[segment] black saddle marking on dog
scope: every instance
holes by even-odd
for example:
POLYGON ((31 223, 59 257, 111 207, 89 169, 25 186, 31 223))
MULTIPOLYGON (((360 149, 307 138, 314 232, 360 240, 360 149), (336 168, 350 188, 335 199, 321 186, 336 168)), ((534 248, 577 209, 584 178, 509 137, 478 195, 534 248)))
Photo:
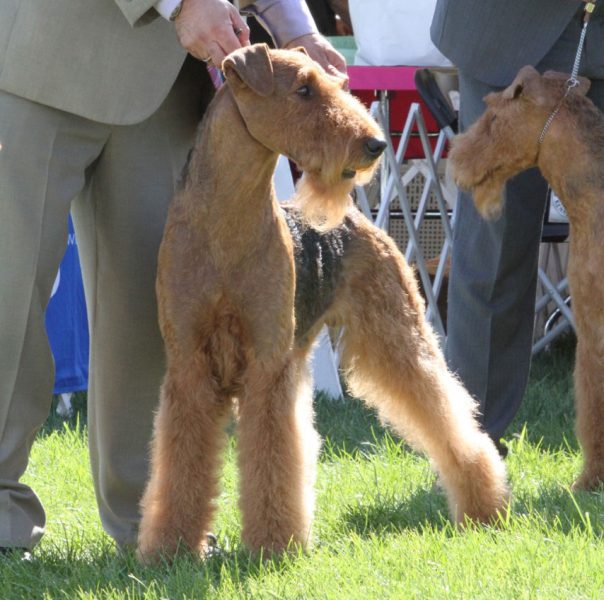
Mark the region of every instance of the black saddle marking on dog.
POLYGON ((311 328, 330 306, 333 301, 341 272, 343 259, 348 243, 351 238, 351 232, 346 220, 341 225, 326 232, 320 232, 310 226, 295 208, 287 206, 283 207, 286 221, 290 230, 293 241, 296 277, 295 300, 295 311, 296 323, 295 336, 297 343, 304 343, 311 328))

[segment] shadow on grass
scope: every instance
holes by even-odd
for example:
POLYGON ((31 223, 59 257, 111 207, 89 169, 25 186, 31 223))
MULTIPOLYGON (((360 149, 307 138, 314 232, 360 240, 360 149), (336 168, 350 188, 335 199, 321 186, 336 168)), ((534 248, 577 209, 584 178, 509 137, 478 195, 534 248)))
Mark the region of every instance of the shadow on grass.
POLYGON ((329 448, 329 455, 336 457, 361 451, 365 453, 371 445, 378 445, 388 437, 396 438, 396 434, 390 430, 386 430, 380 423, 374 411, 368 408, 358 399, 347 396, 343 399, 333 399, 320 393, 315 398, 316 427, 324 442, 324 448, 329 448))
POLYGON ((418 489, 404 500, 391 497, 377 497, 370 503, 351 505, 345 509, 342 519, 343 523, 343 530, 352 531, 362 537, 369 537, 375 534, 399 533, 405 530, 421 530, 428 526, 439 528, 448 527, 448 511, 446 499, 443 493, 436 490, 418 489))
POLYGON ((572 492, 568 489, 558 484, 545 486, 534 492, 519 492, 514 495, 513 506, 513 514, 517 517, 524 515, 540 517, 549 528, 567 534, 577 530, 590 533, 599 538, 604 537, 604 522, 600 517, 604 500, 604 488, 590 492, 572 492))
MULTIPOLYGON (((423 531, 426 527, 445 531, 451 527, 445 494, 432 490, 418 489, 408 498, 404 500, 392 498, 377 498, 372 502, 347 507, 342 518, 343 530, 351 531, 364 538, 376 535, 394 534, 410 530, 423 531)), ((513 496, 511 522, 518 521, 524 517, 542 522, 544 529, 551 534, 554 531, 567 535, 576 532, 586 533, 598 538, 604 538, 604 522, 599 517, 604 499, 604 488, 594 492, 572 492, 559 485, 547 486, 533 493, 521 493, 513 496)))
POLYGON ((85 556, 78 552, 50 548, 36 554, 33 560, 25 563, 16 559, 0 560, 0 577, 3 582, 2 600, 64 597, 71 598, 87 596, 98 597, 140 598, 144 597, 171 598, 189 597, 194 598, 211 597, 212 593, 223 584, 241 590, 245 589, 247 580, 286 572, 296 560, 297 553, 286 557, 265 560, 243 549, 227 552, 203 561, 192 555, 182 554, 173 561, 150 567, 139 564, 132 553, 120 553, 107 543, 107 549, 94 548, 85 556))
POLYGON ((572 375, 574 366, 575 348, 575 337, 568 334, 552 344, 551 349, 538 354, 532 362, 530 377, 526 393, 519 411, 506 433, 507 438, 517 435, 526 427, 525 439, 532 444, 539 445, 543 451, 565 449, 578 450, 578 445, 574 431, 574 400, 572 375))

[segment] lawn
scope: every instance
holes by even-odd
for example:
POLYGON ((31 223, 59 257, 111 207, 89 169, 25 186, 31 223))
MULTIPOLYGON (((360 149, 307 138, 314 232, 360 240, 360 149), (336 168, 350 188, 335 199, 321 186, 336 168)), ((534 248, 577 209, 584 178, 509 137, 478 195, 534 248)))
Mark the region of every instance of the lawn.
POLYGON ((36 442, 25 481, 34 486, 48 511, 47 533, 30 562, 0 558, 0 598, 219 598, 373 599, 390 598, 604 598, 604 492, 571 494, 569 486, 580 467, 580 457, 573 429, 572 386, 573 342, 568 342, 541 356, 533 363, 530 386, 521 411, 505 438, 510 450, 507 460, 513 492, 512 514, 497 528, 481 527, 460 532, 448 522, 445 498, 433 486, 435 480, 426 459, 416 454, 382 428, 372 414, 355 401, 338 402, 317 398, 317 426, 324 439, 319 471, 314 547, 308 553, 265 562, 250 556, 240 545, 240 525, 237 504, 234 440, 228 451, 219 514, 215 529, 224 553, 203 563, 184 556, 173 564, 152 569, 139 566, 131 555, 118 554, 99 524, 88 466, 84 398, 78 398, 80 410, 74 419, 65 422, 52 415, 36 442))

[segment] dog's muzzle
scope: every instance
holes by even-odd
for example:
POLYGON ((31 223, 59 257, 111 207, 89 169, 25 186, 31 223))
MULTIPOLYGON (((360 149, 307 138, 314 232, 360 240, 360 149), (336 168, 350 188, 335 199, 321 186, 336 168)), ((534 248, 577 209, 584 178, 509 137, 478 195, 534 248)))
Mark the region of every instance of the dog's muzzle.
MULTIPOLYGON (((380 157, 386 147, 386 142, 380 139, 372 137, 368 137, 363 143, 363 151, 365 155, 370 161, 371 164, 380 157)), ((356 170, 347 167, 342 173, 342 177, 345 179, 353 179, 356 175, 356 170)))

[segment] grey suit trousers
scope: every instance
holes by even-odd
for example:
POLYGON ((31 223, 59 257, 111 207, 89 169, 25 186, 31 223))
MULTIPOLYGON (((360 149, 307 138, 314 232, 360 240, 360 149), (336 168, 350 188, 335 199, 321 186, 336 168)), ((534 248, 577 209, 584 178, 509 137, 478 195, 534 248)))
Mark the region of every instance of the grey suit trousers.
MULTIPOLYGON (((454 233, 452 266, 448 296, 448 332, 446 353, 449 366, 457 372, 472 395, 479 401, 484 428, 496 441, 500 438, 518 410, 527 384, 531 354, 536 286, 536 274, 547 188, 537 169, 517 175, 506 187, 503 215, 498 220, 489 222, 482 219, 474 208, 470 195, 461 193, 454 233)), ((604 110, 604 18, 596 17, 589 26, 580 74, 588 76, 592 81, 589 97, 604 110)), ((571 72, 580 33, 580 20, 574 18, 553 47, 536 67, 542 72, 549 69, 566 72, 571 72)), ((490 92, 500 90, 469 76, 462 70, 460 74, 461 107, 459 117, 464 130, 481 115, 485 107, 483 97, 490 92)))
POLYGON ((201 63, 186 62, 169 96, 152 116, 136 125, 116 126, 98 123, 0 91, 0 329, 0 546, 33 547, 45 529, 45 513, 33 490, 19 481, 25 470, 34 436, 48 414, 53 384, 53 363, 45 331, 44 313, 66 242, 68 212, 72 207, 85 284, 90 332, 89 424, 90 456, 96 493, 103 527, 120 544, 134 543, 139 519, 138 504, 147 476, 147 456, 153 416, 164 366, 163 347, 158 328, 154 286, 157 254, 167 208, 205 106, 213 90, 201 63))

